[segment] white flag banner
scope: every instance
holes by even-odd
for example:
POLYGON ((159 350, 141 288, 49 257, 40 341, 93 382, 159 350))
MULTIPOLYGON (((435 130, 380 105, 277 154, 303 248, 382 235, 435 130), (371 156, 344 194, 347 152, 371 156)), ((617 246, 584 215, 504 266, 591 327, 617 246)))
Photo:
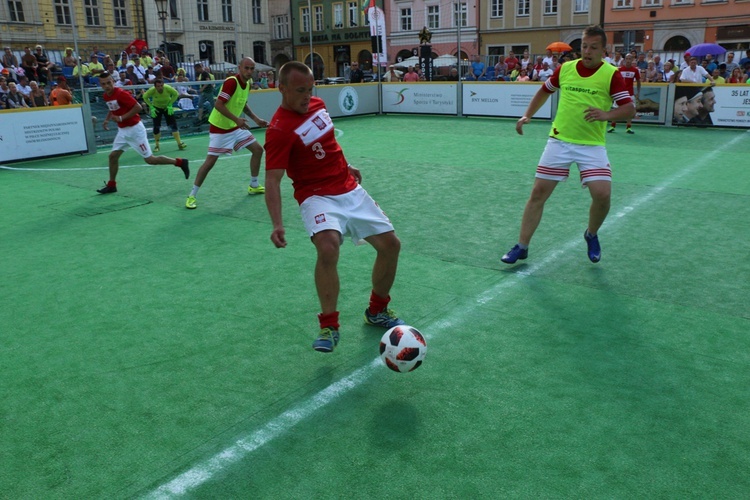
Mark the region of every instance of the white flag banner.
POLYGON ((368 10, 368 16, 370 24, 370 30, 372 42, 373 65, 377 65, 386 66, 388 61, 387 57, 386 34, 386 24, 384 12, 381 8, 375 5, 375 1, 371 0, 368 10))

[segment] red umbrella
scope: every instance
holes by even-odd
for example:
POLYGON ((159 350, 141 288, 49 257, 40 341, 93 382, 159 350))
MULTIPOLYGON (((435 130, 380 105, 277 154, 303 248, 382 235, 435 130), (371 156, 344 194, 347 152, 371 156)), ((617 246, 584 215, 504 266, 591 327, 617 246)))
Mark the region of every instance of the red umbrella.
POLYGON ((553 42, 546 47, 547 50, 551 50, 553 52, 564 52, 571 51, 572 47, 568 44, 563 42, 553 42))

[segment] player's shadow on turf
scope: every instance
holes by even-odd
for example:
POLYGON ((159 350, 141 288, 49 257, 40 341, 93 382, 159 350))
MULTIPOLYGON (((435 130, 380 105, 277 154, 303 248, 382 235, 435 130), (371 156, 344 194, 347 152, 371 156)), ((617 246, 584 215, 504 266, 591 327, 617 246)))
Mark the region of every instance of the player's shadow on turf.
POLYGON ((393 450, 401 448, 407 443, 413 442, 418 437, 421 427, 421 420, 420 415, 415 406, 402 400, 393 400, 384 403, 372 413, 369 436, 373 446, 387 450, 393 450))

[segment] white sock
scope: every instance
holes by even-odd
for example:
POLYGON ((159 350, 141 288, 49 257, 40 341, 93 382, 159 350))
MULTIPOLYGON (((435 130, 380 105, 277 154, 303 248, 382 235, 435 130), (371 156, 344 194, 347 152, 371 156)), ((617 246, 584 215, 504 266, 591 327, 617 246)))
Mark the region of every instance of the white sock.
POLYGON ((200 188, 199 186, 195 185, 194 185, 191 190, 190 195, 191 196, 195 197, 196 196, 198 191, 200 188))
POLYGON ((251 176, 251 181, 250 186, 254 188, 258 187, 259 186, 258 177, 256 176, 251 176))

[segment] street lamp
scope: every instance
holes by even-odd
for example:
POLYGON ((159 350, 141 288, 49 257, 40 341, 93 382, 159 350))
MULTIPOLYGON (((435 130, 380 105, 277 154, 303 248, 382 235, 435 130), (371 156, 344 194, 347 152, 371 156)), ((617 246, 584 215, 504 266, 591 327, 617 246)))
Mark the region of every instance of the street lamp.
POLYGON ((164 52, 166 56, 168 54, 167 45, 166 25, 167 15, 167 8, 168 0, 155 0, 156 5, 159 18, 162 24, 164 52))

